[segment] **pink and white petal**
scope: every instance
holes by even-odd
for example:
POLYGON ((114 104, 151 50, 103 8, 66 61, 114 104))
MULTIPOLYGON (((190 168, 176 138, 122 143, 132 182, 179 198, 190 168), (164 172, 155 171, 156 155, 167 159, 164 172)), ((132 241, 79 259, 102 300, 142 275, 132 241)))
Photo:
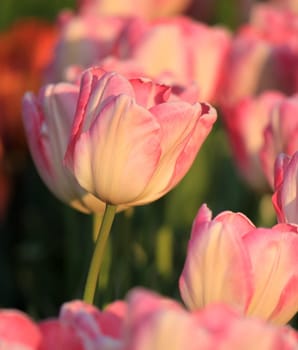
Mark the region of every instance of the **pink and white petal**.
POLYGON ((197 339, 200 339, 200 345, 203 345, 203 338, 197 324, 195 317, 183 310, 181 306, 173 300, 168 299, 142 289, 138 289, 131 291, 128 297, 128 314, 125 331, 126 336, 124 350, 144 350, 159 349, 163 350, 168 348, 175 349, 197 349, 199 343, 197 339))
POLYGON ((273 323, 282 325, 288 323, 291 318, 297 313, 298 309, 298 275, 294 275, 288 282, 284 288, 281 294, 279 301, 270 317, 270 321, 275 322, 273 323))
POLYGON ((108 98, 112 93, 113 97, 122 93, 132 96, 134 93, 132 88, 127 79, 113 72, 106 73, 101 76, 101 70, 98 68, 99 74, 93 67, 83 73, 81 80, 80 91, 77 104, 70 140, 66 154, 65 159, 66 164, 73 170, 73 155, 75 143, 80 136, 82 132, 84 132, 88 129, 103 107, 103 101, 108 98))
POLYGON ((183 300, 188 307, 192 310, 198 309, 208 304, 216 302, 224 302, 232 306, 242 312, 244 312, 251 297, 252 289, 252 284, 251 265, 249 256, 242 242, 241 237, 234 229, 233 225, 229 227, 228 223, 213 222, 208 225, 199 226, 200 233, 192 236, 193 237, 189 243, 185 265, 179 281, 180 292, 183 300))
POLYGON ((191 83, 191 82, 186 85, 187 86, 177 85, 173 85, 172 88, 172 93, 170 96, 168 101, 180 101, 182 100, 191 104, 196 104, 194 103, 199 102, 199 95, 200 97, 199 91, 200 91, 198 86, 195 82, 191 83))
POLYGON ((227 30, 220 28, 210 28, 206 26, 199 26, 196 31, 193 31, 193 35, 197 35, 197 39, 193 38, 194 43, 196 40, 197 49, 192 48, 193 52, 189 65, 193 71, 191 76, 196 80, 199 85, 200 91, 200 97, 202 101, 214 101, 215 98, 218 92, 219 85, 223 77, 224 65, 226 62, 227 55, 230 50, 230 46, 231 40, 229 32, 227 30))
POLYGON ((42 335, 42 341, 38 350, 53 350, 51 349, 60 350, 68 349, 75 350, 88 350, 84 345, 83 341, 80 337, 76 329, 70 324, 61 322, 53 319, 54 320, 49 320, 43 321, 39 323, 39 328, 42 335))
POLYGON ((283 153, 280 153, 277 157, 275 163, 275 168, 274 185, 275 191, 282 183, 284 178, 284 174, 288 165, 290 158, 287 154, 283 153))
POLYGON ((196 235, 204 231, 202 230, 201 232, 200 227, 203 225, 207 225, 211 222, 212 218, 212 212, 205 203, 199 209, 192 226, 191 236, 191 240, 193 237, 194 239, 196 235))
POLYGON ((133 201, 143 192, 156 168, 160 157, 160 128, 153 115, 141 107, 135 104, 131 98, 125 95, 120 95, 107 103, 93 124, 88 132, 82 134, 76 144, 74 152, 74 173, 81 186, 101 199, 106 202, 116 204, 127 204, 133 201))
POLYGON ((34 350, 38 350, 41 342, 42 337, 38 327, 28 316, 21 312, 17 310, 0 310, 0 348, 7 349, 34 350))
POLYGON ((148 314, 152 313, 164 308, 169 309, 174 309, 181 310, 182 306, 176 301, 162 296, 154 292, 152 292, 142 288, 134 288, 128 293, 127 300, 127 318, 128 322, 132 321, 135 322, 136 326, 142 322, 142 320, 147 318, 148 314))
POLYGON ((88 99, 84 113, 83 128, 82 126, 81 132, 84 132, 89 129, 91 125, 100 112, 103 107, 106 100, 119 95, 123 94, 134 98, 134 91, 130 83, 126 78, 121 75, 114 72, 109 72, 105 74, 98 80, 93 79, 93 84, 92 89, 88 97, 88 99))
POLYGON ((62 323, 68 324, 72 326, 76 331, 90 341, 92 340, 95 341, 102 335, 102 331, 98 323, 96 318, 101 316, 101 312, 92 305, 86 304, 80 300, 64 303, 60 311, 59 320, 62 323))
POLYGON ((298 223, 298 200, 297 196, 298 192, 298 183, 297 179, 298 169, 298 153, 296 153, 290 160, 284 173, 284 177, 283 182, 279 189, 279 202, 282 206, 282 209, 285 220, 285 222, 294 223, 298 223))
POLYGON ((158 24, 144 35, 142 42, 135 46, 131 52, 131 57, 137 60, 142 66, 145 72, 152 77, 158 77, 161 73, 170 72, 175 76, 175 81, 182 84, 188 81, 187 76, 187 71, 186 52, 182 49, 184 40, 181 32, 178 26, 167 23, 163 24, 158 24))
POLYGON ((209 105, 202 103, 201 106, 201 114, 196 121, 193 129, 188 136, 184 141, 184 143, 175 150, 175 154, 180 147, 180 153, 177 159, 172 176, 167 186, 160 195, 162 195, 167 192, 176 185, 187 172, 191 166, 201 146, 209 134, 217 118, 217 114, 215 109, 209 105))
POLYGON ((99 319, 97 316, 97 321, 98 321, 102 330, 103 334, 112 338, 118 339, 122 336, 124 319, 127 313, 127 303, 123 301, 116 301, 107 306, 101 314, 99 319))
POLYGON ((44 137, 46 125, 45 119, 39 108, 39 104, 37 99, 33 93, 27 92, 24 96, 22 105, 23 113, 23 121, 26 134, 31 137, 27 137, 32 156, 36 164, 37 168, 41 170, 44 169, 43 174, 46 179, 47 177, 49 182, 53 175, 53 171, 51 163, 50 150, 47 138, 44 137))
POLYGON ((191 350, 195 350, 199 349, 204 350, 211 350, 212 348, 209 334, 202 328, 198 327, 195 316, 182 310, 163 309, 155 313, 153 312, 137 326, 127 339, 124 349, 127 350, 162 350, 166 349, 177 350, 186 349, 191 350))
POLYGON ((278 221, 281 222, 287 222, 285 213, 283 209, 283 204, 281 200, 281 194, 283 190, 283 183, 285 174, 290 158, 289 156, 283 153, 281 153, 277 158, 275 162, 274 179, 274 187, 275 191, 273 195, 272 196, 272 202, 277 215, 278 221))
MULTIPOLYGON (((144 204, 157 199, 170 190, 169 183, 173 176, 177 160, 185 145, 188 141, 192 134, 193 129, 200 118, 200 105, 196 104, 192 106, 184 102, 174 102, 170 103, 165 103, 152 107, 150 110, 154 115, 161 128, 161 157, 153 175, 143 193, 136 199, 135 204, 144 204)), ((178 179, 185 175, 186 172, 178 179)))
POLYGON ((134 90, 136 103, 145 108, 149 109, 154 106, 162 103, 167 102, 171 93, 171 88, 168 86, 156 83, 151 80, 143 78, 141 79, 133 79, 130 81, 132 86, 134 90))
POLYGON ((255 229, 255 225, 251 222, 251 220, 241 213, 236 213, 229 211, 224 211, 215 217, 213 221, 216 222, 220 222, 228 224, 240 237, 242 237, 249 232, 254 229, 255 229))
MULTIPOLYGON (((284 289, 292 278, 297 275, 296 270, 298 259, 298 237, 297 233, 291 232, 279 231, 275 229, 256 229, 249 234, 244 236, 243 240, 248 250, 251 257, 254 280, 254 290, 253 297, 247 310, 247 313, 265 319, 270 319, 274 313, 275 309, 278 304, 284 289)), ((292 317, 297 310, 293 310, 292 317)), ((298 303, 298 293, 297 296, 298 303)))

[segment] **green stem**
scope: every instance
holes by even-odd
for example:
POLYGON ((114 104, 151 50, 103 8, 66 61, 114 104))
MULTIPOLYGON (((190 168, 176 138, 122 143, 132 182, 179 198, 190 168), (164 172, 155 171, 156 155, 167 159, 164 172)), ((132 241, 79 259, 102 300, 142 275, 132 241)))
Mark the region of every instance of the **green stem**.
POLYGON ((93 303, 99 274, 100 274, 100 270, 103 259, 104 254, 107 241, 111 228, 116 212, 116 206, 114 205, 106 204, 105 212, 104 212, 102 221, 96 241, 94 250, 92 258, 90 265, 85 287, 83 299, 86 302, 91 304, 93 303))

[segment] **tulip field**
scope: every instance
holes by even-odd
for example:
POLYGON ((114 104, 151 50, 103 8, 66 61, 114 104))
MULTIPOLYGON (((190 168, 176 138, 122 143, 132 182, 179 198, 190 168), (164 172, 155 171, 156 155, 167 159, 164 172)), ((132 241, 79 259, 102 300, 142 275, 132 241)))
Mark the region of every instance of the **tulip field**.
POLYGON ((0 6, 0 350, 212 350, 220 349, 298 350, 298 0, 139 0, 63 0, 59 1, 3 0, 0 6))

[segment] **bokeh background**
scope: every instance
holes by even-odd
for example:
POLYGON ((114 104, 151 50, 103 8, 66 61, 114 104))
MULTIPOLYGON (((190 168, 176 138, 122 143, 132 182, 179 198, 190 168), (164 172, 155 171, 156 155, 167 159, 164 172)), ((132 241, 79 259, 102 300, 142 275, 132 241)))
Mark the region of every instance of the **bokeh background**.
MULTIPOLYGON (((48 30, 55 32, 55 24, 59 11, 64 8, 75 9, 75 0, 53 0, 49 1, 31 0, 1 0, 0 5, 0 71, 6 72, 6 66, 14 62, 13 72, 28 68, 25 78, 17 76, 4 79, 0 77, 0 92, 3 92, 0 102, 1 135, 5 136, 0 147, 1 162, 0 177, 0 207, 1 211, 0 232, 0 307, 22 309, 37 319, 57 314, 60 305, 65 301, 81 297, 85 277, 92 249, 92 233, 95 218, 77 212, 55 199, 40 179, 28 153, 21 126, 16 127, 14 121, 20 119, 21 96, 24 88, 37 91, 40 80, 30 65, 32 58, 28 56, 36 39, 36 34, 42 32, 29 21, 42 21, 48 30), (24 20, 28 21, 18 33, 11 35, 24 20), (25 30, 31 26, 31 32, 26 36, 25 30), (10 122, 4 121, 8 113, 10 122)), ((198 209, 202 203, 207 203, 215 215, 224 210, 242 211, 257 225, 270 226, 275 222, 270 195, 260 195, 251 190, 238 175, 232 159, 228 141, 219 116, 215 127, 202 148, 191 170, 179 185, 165 197, 147 206, 134 208, 117 215, 111 234, 97 297, 97 304, 101 306, 116 298, 122 298, 132 286, 146 286, 168 296, 179 298, 178 279, 182 270, 192 223, 198 209)), ((209 18, 209 23, 220 23, 234 30, 242 20, 235 11, 235 0, 217 0, 216 9, 209 18)))

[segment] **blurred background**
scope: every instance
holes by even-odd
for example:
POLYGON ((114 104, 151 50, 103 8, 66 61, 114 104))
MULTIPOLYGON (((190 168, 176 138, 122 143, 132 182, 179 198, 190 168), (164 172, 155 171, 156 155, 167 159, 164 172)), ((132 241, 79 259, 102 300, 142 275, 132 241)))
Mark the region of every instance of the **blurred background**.
MULTIPOLYGON (((37 91, 42 82, 41 74, 49 62, 58 31, 56 23, 58 14, 62 9, 76 10, 76 2, 72 0, 53 0, 49 1, 29 0, 1 0, 0 5, 0 143, 0 271, 0 307, 22 309, 38 319, 57 314, 60 305, 65 301, 81 297, 83 286, 92 249, 92 231, 94 220, 92 216, 79 213, 61 202, 52 195, 40 179, 28 152, 21 122, 21 99, 25 90, 37 91)), ((113 226, 97 296, 97 304, 101 306, 112 300, 123 297, 132 286, 144 286, 179 299, 178 279, 182 269, 193 220, 201 203, 207 203, 214 215, 224 210, 242 211, 257 225, 271 226, 275 221, 270 194, 263 195, 250 189, 239 176, 234 164, 226 134, 220 117, 214 129, 203 146, 190 172, 175 189, 159 201, 118 214, 113 226)), ((206 14, 204 20, 210 24, 222 24, 233 30, 245 19, 246 14, 237 12, 236 1, 218 0, 212 11, 206 14)), ((192 14, 192 9, 187 13, 192 14)))

